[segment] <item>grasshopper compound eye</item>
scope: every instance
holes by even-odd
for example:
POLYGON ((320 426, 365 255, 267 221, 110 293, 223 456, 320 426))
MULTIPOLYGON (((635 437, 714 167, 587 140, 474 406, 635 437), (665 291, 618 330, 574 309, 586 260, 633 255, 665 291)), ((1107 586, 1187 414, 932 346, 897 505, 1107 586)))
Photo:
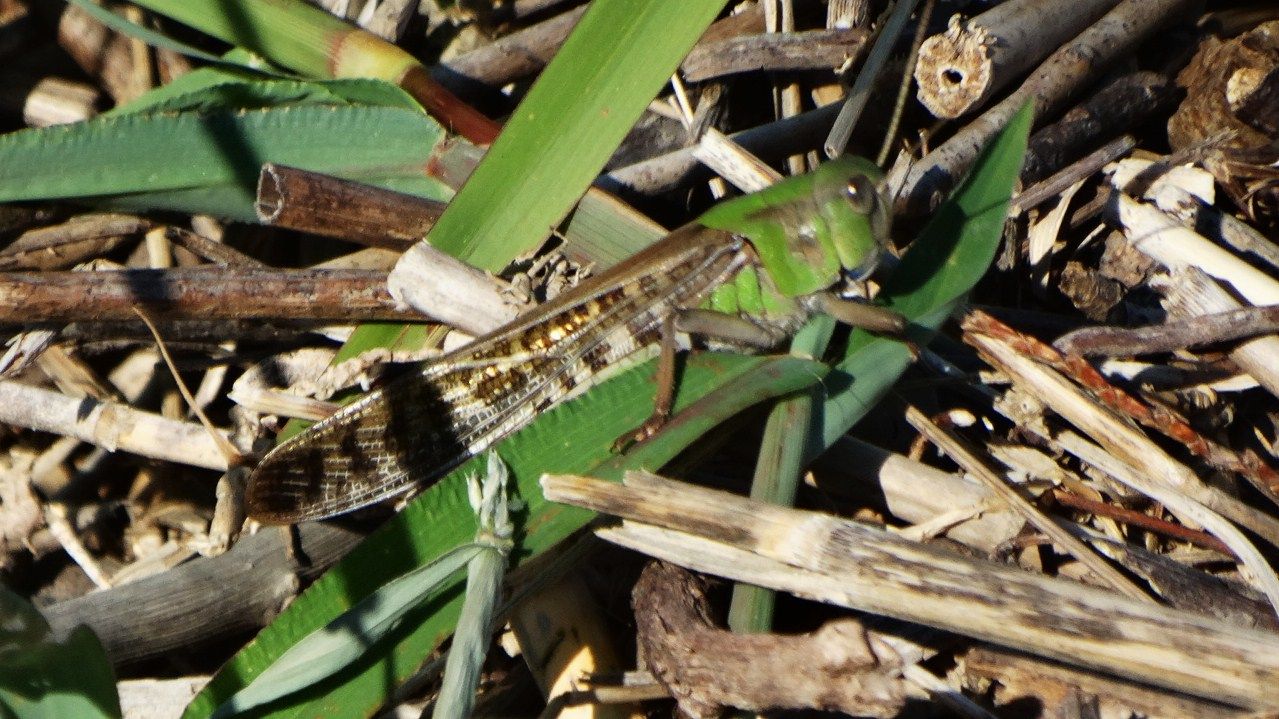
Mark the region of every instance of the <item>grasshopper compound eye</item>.
POLYGON ((876 200, 876 189, 872 181, 867 176, 859 174, 850 177, 844 189, 844 195, 855 211, 868 214, 873 211, 876 200))

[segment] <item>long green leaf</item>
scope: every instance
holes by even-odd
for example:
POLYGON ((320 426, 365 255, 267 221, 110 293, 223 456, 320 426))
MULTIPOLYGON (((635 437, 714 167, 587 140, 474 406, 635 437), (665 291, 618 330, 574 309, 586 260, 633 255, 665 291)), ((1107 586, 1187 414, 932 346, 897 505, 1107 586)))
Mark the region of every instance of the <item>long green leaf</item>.
MULTIPOLYGON (((205 112, 139 114, 103 118, 85 123, 24 131, 0 136, 0 201, 114 196, 116 206, 159 208, 209 213, 254 222, 253 201, 260 165, 269 161, 395 187, 414 182, 419 191, 442 199, 448 192, 422 173, 444 131, 418 108, 406 105, 305 104, 253 109, 228 108, 205 112)), ((231 93, 241 100, 247 92, 286 85, 297 90, 299 98, 323 92, 332 95, 336 86, 351 91, 353 84, 306 89, 290 81, 272 81, 209 89, 204 100, 214 102, 213 92, 231 93)))
POLYGON ((486 270, 501 270, 511 259, 538 246, 571 210, 632 126, 724 4, 724 0, 595 0, 555 57, 539 77, 485 157, 428 236, 432 245, 486 270))

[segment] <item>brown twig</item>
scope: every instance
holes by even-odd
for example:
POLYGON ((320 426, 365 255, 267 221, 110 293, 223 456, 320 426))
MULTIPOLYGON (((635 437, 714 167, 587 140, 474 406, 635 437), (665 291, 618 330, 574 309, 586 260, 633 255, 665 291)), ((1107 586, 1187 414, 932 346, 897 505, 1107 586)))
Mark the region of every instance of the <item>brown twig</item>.
MULTIPOLYGON (((464 91, 478 83, 496 88, 539 72, 556 53, 585 11, 585 6, 572 9, 522 30, 510 34, 482 47, 446 61, 431 71, 438 81, 460 92, 464 91)), ((759 33, 763 30, 763 13, 758 5, 748 10, 722 19, 710 26, 699 42, 717 42, 736 35, 759 33)))
POLYGON ((402 251, 425 236, 443 211, 444 203, 287 166, 268 163, 262 167, 259 177, 255 208, 259 221, 265 224, 402 251))
POLYGON ((681 64, 684 79, 689 82, 698 82, 732 74, 762 70, 771 71, 823 69, 833 69, 860 52, 869 34, 863 29, 823 29, 806 31, 766 33, 734 37, 718 41, 698 43, 681 64))
POLYGON ((1142 122, 1155 113, 1170 109, 1177 97, 1176 88, 1168 77, 1154 72, 1142 71, 1123 75, 1111 81, 1057 121, 1042 128, 1031 136, 1021 176, 1023 183, 1036 182, 1069 162, 1083 150, 1102 138, 1113 137, 1142 122))
POLYGON ((223 243, 215 241, 195 232, 176 227, 167 227, 165 234, 167 240, 201 258, 217 265, 232 267, 253 268, 266 268, 266 264, 223 243))
POLYGON ((1065 506, 1095 515, 1109 517, 1139 528, 1218 551, 1226 555, 1232 554, 1228 546, 1209 534, 1132 510, 1105 502, 1094 500, 1057 488, 1052 494, 1054 500, 1065 506))
POLYGON ((1061 354, 1087 356, 1123 356, 1171 352, 1185 348, 1269 334, 1279 333, 1279 306, 1251 306, 1236 310, 1197 316, 1191 320, 1174 321, 1152 326, 1133 328, 1109 327, 1086 327, 1071 332, 1057 339, 1053 345, 1061 354))
POLYGON ((1239 474, 1279 504, 1279 475, 1252 452, 1240 453, 1200 434, 1172 410, 1159 405, 1148 405, 1112 384, 1088 362, 1079 356, 1064 356, 1055 349, 1030 336, 1019 333, 985 313, 977 312, 965 319, 965 331, 994 337, 1009 344, 1014 350, 1054 368, 1073 379, 1109 408, 1161 433, 1186 447, 1190 452, 1221 469, 1239 474))
POLYGON ((879 153, 875 156, 875 164, 881 167, 885 166, 896 138, 905 109, 913 75, 919 58, 919 49, 924 41, 936 4, 936 0, 926 0, 919 12, 916 29, 908 59, 904 66, 897 96, 893 105, 893 111, 882 141, 879 153))
POLYGON ((915 77, 918 84, 918 100, 937 118, 957 118, 975 109, 1046 56, 1050 52, 1075 36, 1113 7, 1117 0, 1083 0, 1066 4, 1051 0, 1009 0, 963 23, 954 15, 946 32, 930 37, 921 45, 915 77))
POLYGON ((973 313, 964 319, 964 340, 975 347, 983 359, 1008 376, 1024 398, 1020 402, 1005 402, 996 407, 1026 431, 1071 453, 1125 485, 1163 504, 1184 521, 1200 525, 1228 544, 1234 553, 1253 573, 1272 605, 1279 608, 1279 579, 1250 539, 1226 518, 1248 528, 1272 544, 1279 545, 1279 520, 1207 483, 1131 423, 1099 404, 1090 394, 1056 370, 997 336, 976 331, 976 326, 989 319, 973 313), (1088 439, 1070 430, 1054 430, 1039 416, 1045 406, 1088 435, 1088 439))
MULTIPOLYGON (((730 139, 763 159, 770 161, 809 151, 820 146, 832 122, 839 112, 838 103, 729 135, 730 139)), ((627 190, 648 195, 656 195, 711 178, 711 173, 698 163, 692 148, 686 148, 607 172, 597 182, 597 186, 609 191, 627 190)))
POLYGON ((222 267, 185 269, 147 270, 118 270, 83 272, 0 273, 0 323, 17 324, 52 322, 137 320, 132 307, 141 306, 155 319, 298 319, 423 321, 424 317, 414 311, 398 309, 385 286, 387 276, 385 272, 353 270, 266 270, 222 267))
POLYGON ((1023 212, 1059 195, 1077 182, 1102 169, 1106 164, 1127 154, 1136 146, 1136 140, 1130 135, 1123 135, 1063 168, 1051 176, 1019 193, 1013 200, 1009 215, 1015 217, 1023 212))
POLYGON ((466 83, 481 83, 497 89, 513 81, 539 72, 552 58, 586 10, 586 6, 569 10, 549 19, 503 37, 489 44, 444 62, 431 70, 436 80, 458 92, 467 91, 466 83))
POLYGON ((652 675, 669 690, 683 712, 695 717, 716 716, 728 706, 755 712, 785 709, 815 709, 867 716, 886 717, 898 715, 906 695, 898 660, 882 647, 877 653, 860 622, 852 619, 833 620, 815 632, 799 635, 739 634, 716 627, 710 619, 710 609, 703 585, 689 572, 666 562, 652 562, 646 566, 632 591, 638 638, 652 675))
POLYGON ((156 225, 149 220, 131 215, 113 214, 82 214, 61 224, 29 230, 0 250, 0 270, 42 269, 47 270, 64 268, 114 249, 127 237, 148 231, 156 225))
POLYGON ((1050 56, 1011 94, 926 156, 907 173, 897 204, 899 212, 927 213, 968 169, 986 144, 1025 103, 1032 102, 1037 119, 1054 113, 1074 91, 1097 77, 1108 63, 1170 21, 1185 16, 1193 0, 1126 0, 1050 56))

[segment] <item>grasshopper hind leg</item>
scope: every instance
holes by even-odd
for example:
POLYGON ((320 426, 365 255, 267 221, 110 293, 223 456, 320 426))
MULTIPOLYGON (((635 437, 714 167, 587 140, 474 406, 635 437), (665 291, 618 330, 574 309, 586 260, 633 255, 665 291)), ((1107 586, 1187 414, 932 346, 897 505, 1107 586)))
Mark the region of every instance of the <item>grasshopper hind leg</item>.
POLYGON ((677 360, 678 348, 675 315, 669 315, 662 319, 656 382, 657 386, 653 412, 636 430, 619 436, 613 445, 614 452, 620 452, 637 442, 643 441, 653 436, 669 420, 673 405, 677 374, 677 360))
POLYGON ((614 444, 615 451, 620 451, 633 443, 648 439, 664 426, 671 415, 677 379, 678 332, 701 336, 756 350, 768 350, 779 346, 790 334, 781 328, 757 323, 737 315, 701 309, 684 309, 667 316, 662 322, 658 368, 656 376, 657 385, 653 413, 636 431, 622 435, 614 444))

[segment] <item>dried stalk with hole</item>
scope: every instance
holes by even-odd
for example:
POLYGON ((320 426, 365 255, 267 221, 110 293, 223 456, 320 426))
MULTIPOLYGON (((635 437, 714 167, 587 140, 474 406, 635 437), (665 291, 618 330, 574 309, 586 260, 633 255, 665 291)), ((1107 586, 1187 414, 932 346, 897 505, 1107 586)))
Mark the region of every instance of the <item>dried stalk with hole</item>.
POLYGON ((952 15, 946 32, 926 38, 920 49, 914 76, 918 85, 917 98, 935 117, 946 119, 957 118, 980 107, 989 99, 1044 58, 1050 52, 1078 34, 1115 6, 1117 0, 1089 0, 1067 3, 1050 0, 1008 0, 967 21, 952 15))

